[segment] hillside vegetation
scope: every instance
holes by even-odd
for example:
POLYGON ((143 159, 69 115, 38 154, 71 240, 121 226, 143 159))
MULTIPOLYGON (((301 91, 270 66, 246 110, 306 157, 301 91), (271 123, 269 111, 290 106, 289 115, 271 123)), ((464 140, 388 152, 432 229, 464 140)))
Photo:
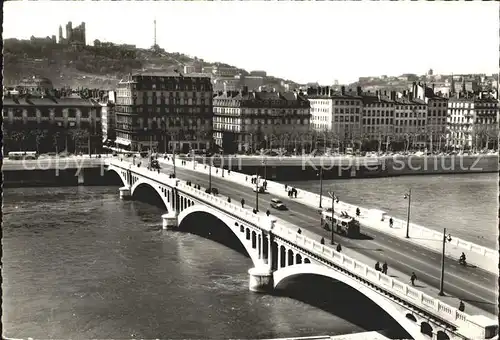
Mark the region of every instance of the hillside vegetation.
MULTIPOLYGON (((69 86, 74 88, 83 87, 113 89, 119 80, 131 72, 141 70, 153 70, 172 71, 178 68, 180 72, 185 64, 190 64, 196 61, 201 62, 205 67, 213 65, 195 57, 191 57, 180 53, 169 53, 158 47, 154 50, 134 48, 126 45, 118 45, 108 44, 104 46, 71 46, 56 44, 49 41, 39 41, 11 39, 5 39, 4 44, 4 85, 13 85, 18 83, 21 79, 35 75, 51 79, 55 87, 69 86)), ((273 82, 279 83, 282 79, 272 78, 273 82)), ((226 67, 234 67, 223 63, 216 64, 226 67)), ((242 74, 249 74, 245 70, 241 70, 242 74)))

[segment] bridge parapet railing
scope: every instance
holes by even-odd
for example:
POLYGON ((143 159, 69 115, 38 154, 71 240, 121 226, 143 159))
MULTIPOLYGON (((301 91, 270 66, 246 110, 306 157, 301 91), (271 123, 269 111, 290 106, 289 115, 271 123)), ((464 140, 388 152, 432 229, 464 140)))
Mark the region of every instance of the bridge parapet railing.
MULTIPOLYGON (((449 244, 462 249, 490 259, 496 263, 498 262, 498 251, 455 237, 454 236, 449 244)), ((436 240, 441 240, 443 236, 441 232, 434 230, 412 223, 410 223, 411 234, 415 237, 424 238, 428 238, 436 240)), ((359 207, 362 216, 368 216, 373 215, 374 209, 363 208, 341 201, 335 204, 335 210, 342 210, 347 212, 353 217, 359 207)), ((250 180, 251 176, 234 171, 229 172, 224 169, 224 175, 226 179, 250 186, 252 185, 250 180)), ((308 204, 319 208, 319 202, 320 198, 319 194, 309 192, 304 190, 299 190, 299 196, 304 198, 304 202, 310 202, 308 204)), ((203 163, 187 161, 185 167, 189 169, 193 169, 200 172, 208 174, 209 170, 203 163)), ((394 218, 393 219, 395 229, 406 228, 406 221, 386 214, 385 219, 387 224, 390 217, 394 218)), ((271 180, 266 180, 269 190, 273 189, 280 190, 285 194, 285 185, 271 180)), ((323 207, 331 207, 331 198, 327 196, 323 196, 323 207)), ((212 170, 212 176, 221 176, 223 172, 219 170, 217 174, 212 170)), ((372 216, 376 219, 382 216, 372 216)))
MULTIPOLYGON (((288 227, 283 226, 279 223, 275 223, 273 233, 300 247, 326 260, 330 261, 344 269, 356 275, 382 289, 386 289, 394 295, 408 301, 426 311, 434 315, 438 316, 459 327, 466 327, 471 330, 478 326, 476 323, 469 320, 470 316, 412 287, 380 272, 366 265, 315 241, 295 232, 292 232, 288 227)), ((491 323, 494 324, 494 319, 491 323)))
MULTIPOLYGON (((476 332, 481 332, 476 323, 470 320, 470 316, 442 302, 382 273, 335 250, 316 241, 298 233, 285 226, 280 222, 276 222, 273 228, 273 233, 299 247, 325 260, 331 261, 336 265, 352 273, 382 289, 386 289, 392 294, 412 303, 420 308, 440 317, 459 327, 463 327, 476 332)), ((229 202, 188 185, 176 179, 170 179, 167 175, 138 168, 131 168, 134 172, 155 178, 163 183, 175 186, 196 196, 201 201, 209 202, 223 210, 230 212, 267 231, 269 218, 262 217, 243 209, 236 204, 229 202)), ((128 168, 128 163, 120 162, 120 167, 128 168)), ((492 324, 496 323, 492 319, 492 324)))

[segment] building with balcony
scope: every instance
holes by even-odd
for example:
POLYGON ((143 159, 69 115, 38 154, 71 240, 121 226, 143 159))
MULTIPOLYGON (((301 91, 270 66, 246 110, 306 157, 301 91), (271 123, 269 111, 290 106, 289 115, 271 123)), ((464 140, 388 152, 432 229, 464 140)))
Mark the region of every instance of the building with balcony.
POLYGON ((425 148, 427 141, 427 133, 426 129, 427 115, 427 104, 422 100, 417 98, 413 98, 413 93, 411 92, 404 91, 402 96, 396 99, 394 92, 392 98, 394 101, 394 139, 398 141, 404 141, 406 149, 411 148, 425 148))
POLYGON ((169 152, 176 151, 187 152, 191 149, 206 149, 210 147, 212 140, 212 120, 213 116, 212 103, 212 85, 209 77, 196 75, 181 75, 177 73, 136 73, 119 83, 117 89, 115 112, 116 116, 116 145, 120 148, 133 151, 143 151, 152 149, 161 152, 169 152))
POLYGON ((448 97, 436 92, 434 84, 433 83, 432 89, 425 84, 418 83, 413 83, 412 92, 415 98, 422 100, 426 103, 427 107, 426 133, 427 137, 427 149, 430 151, 435 149, 440 150, 445 145, 446 137, 447 115, 448 97))
POLYGON ((363 142, 368 142, 377 141, 377 149, 382 149, 382 144, 384 144, 387 150, 394 137, 395 109, 394 100, 395 94, 388 96, 387 92, 376 91, 375 93, 363 93, 362 96, 363 107, 362 118, 362 138, 363 142))
POLYGON ((323 145, 342 146, 351 145, 361 139, 361 130, 363 106, 360 86, 356 91, 346 91, 344 86, 341 87, 340 92, 335 92, 329 87, 317 87, 308 89, 308 97, 311 107, 311 125, 312 129, 321 134, 323 145))
POLYGON ((498 104, 498 100, 487 94, 481 93, 475 95, 468 93, 460 93, 449 99, 448 105, 446 143, 448 147, 455 149, 468 150, 468 149, 479 150, 486 148, 493 148, 497 147, 498 129, 498 115, 499 109, 498 104))
MULTIPOLYGON (((92 151, 101 149, 102 144, 101 105, 94 100, 78 98, 33 97, 28 94, 24 96, 8 96, 4 98, 3 107, 3 126, 5 134, 10 134, 16 132, 24 134, 28 134, 32 131, 38 131, 48 136, 55 136, 59 135, 62 139, 73 134, 78 134, 86 137, 79 145, 77 142, 68 144, 68 138, 66 138, 66 144, 58 145, 60 150, 64 149, 71 151, 88 152, 89 145, 92 151)), ((50 151, 53 142, 51 140, 48 147, 50 151)), ((36 146, 32 144, 31 148, 34 150, 36 146)))
POLYGON ((215 143, 228 153, 258 150, 262 148, 267 149, 285 148, 291 150, 300 148, 304 135, 309 131, 310 117, 310 106, 308 101, 302 94, 290 92, 261 92, 249 91, 246 87, 241 91, 230 91, 218 93, 213 99, 214 113, 214 119, 213 123, 215 143))

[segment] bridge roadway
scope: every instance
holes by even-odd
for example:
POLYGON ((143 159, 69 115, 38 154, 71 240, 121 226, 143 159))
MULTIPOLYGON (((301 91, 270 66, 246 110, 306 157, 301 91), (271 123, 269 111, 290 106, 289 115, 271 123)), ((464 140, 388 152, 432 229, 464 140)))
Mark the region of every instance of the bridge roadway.
MULTIPOLYGON (((439 288, 441 268, 441 255, 430 250, 412 245, 386 234, 365 228, 363 232, 368 239, 352 239, 335 234, 335 240, 340 242, 343 248, 347 248, 381 263, 387 261, 390 273, 391 269, 395 269, 409 276, 414 271, 420 281, 424 282, 435 288, 439 288)), ((450 259, 446 259, 445 286, 445 294, 463 299, 466 304, 475 306, 480 310, 497 315, 498 287, 498 276, 478 268, 467 267, 463 268, 450 259)), ((260 194, 259 199, 259 208, 262 212, 269 208, 272 214, 282 219, 316 235, 319 240, 322 236, 329 242, 331 233, 320 227, 320 217, 318 210, 290 200, 280 198, 288 207, 289 211, 280 211, 270 208, 270 201, 273 197, 268 194, 260 194)), ((212 176, 212 187, 218 188, 220 194, 230 197, 234 200, 240 201, 242 197, 249 206, 255 206, 255 193, 248 188, 235 183, 226 181, 218 177, 212 176)), ((176 173, 178 179, 187 180, 208 187, 208 176, 197 172, 178 167, 176 173)), ((172 173, 172 166, 162 162, 163 169, 161 171, 165 173, 172 173)))

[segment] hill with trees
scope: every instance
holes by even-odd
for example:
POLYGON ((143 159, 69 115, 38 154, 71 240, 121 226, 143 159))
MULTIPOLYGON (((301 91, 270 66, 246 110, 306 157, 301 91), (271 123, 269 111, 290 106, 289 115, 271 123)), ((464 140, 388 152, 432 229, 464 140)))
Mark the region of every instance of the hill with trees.
MULTIPOLYGON (((205 66, 218 65, 224 67, 232 67, 240 70, 243 75, 247 75, 248 71, 223 63, 209 63, 201 59, 180 53, 168 52, 158 46, 154 46, 150 49, 141 49, 131 45, 119 45, 111 43, 102 43, 96 40, 93 46, 69 45, 58 44, 48 39, 33 38, 30 40, 4 39, 4 85, 13 85, 25 78, 35 75, 51 79, 55 87, 61 87, 68 86, 73 88, 82 87, 110 89, 114 88, 118 81, 131 72, 142 70, 153 70, 172 71, 176 69, 182 70, 183 66, 198 62, 205 66)), ((279 83, 282 79, 269 77, 272 83, 279 83)))

